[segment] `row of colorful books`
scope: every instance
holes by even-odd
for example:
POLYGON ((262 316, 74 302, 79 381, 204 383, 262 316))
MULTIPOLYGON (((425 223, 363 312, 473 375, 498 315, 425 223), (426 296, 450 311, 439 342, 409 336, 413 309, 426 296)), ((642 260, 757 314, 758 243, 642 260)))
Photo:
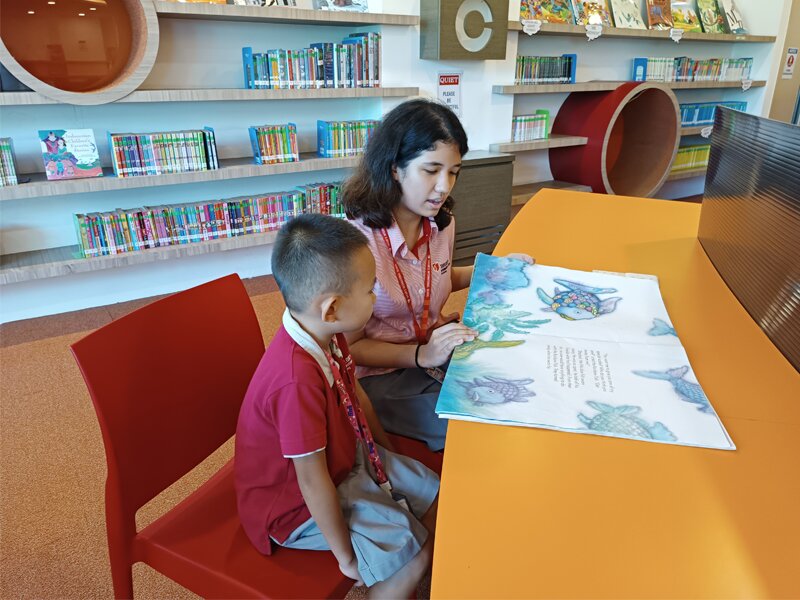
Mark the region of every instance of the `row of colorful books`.
POLYGON ((0 138, 0 187, 12 185, 17 185, 18 181, 16 173, 15 161, 12 138, 0 138))
POLYGON ((733 0, 542 0, 520 0, 520 21, 539 20, 543 22, 580 25, 595 24, 610 27, 637 29, 670 29, 675 28, 690 31, 713 33, 730 33, 743 34, 747 33, 741 14, 733 0))
POLYGON ((675 160, 672 165, 671 172, 678 172, 691 169, 695 169, 708 166, 710 156, 711 144, 703 144, 699 145, 680 147, 677 152, 675 160))
POLYGON ((335 158, 354 156, 361 154, 379 122, 375 120, 345 121, 326 121, 318 120, 317 125, 318 154, 320 157, 335 158))
POLYGON ((208 126, 201 130, 143 133, 108 133, 108 138, 114 172, 117 177, 129 177, 212 170, 219 168, 214 130, 208 126))
POLYGON ((545 139, 549 137, 549 126, 550 114, 548 110, 541 109, 532 114, 514 116, 512 120, 512 142, 518 142, 545 139))
POLYGON ((249 135, 256 164, 271 164, 300 161, 297 140, 297 127, 293 122, 289 124, 253 126, 249 127, 249 135))
POLYGON ((352 33, 340 43, 315 43, 299 50, 285 49, 274 49, 261 53, 254 53, 251 47, 243 47, 242 52, 245 89, 309 89, 332 88, 369 88, 380 87, 381 34, 373 32, 352 33))
POLYGON ((298 187, 292 190, 254 196, 244 196, 217 201, 156 206, 74 215, 74 222, 78 239, 80 255, 85 258, 118 254, 159 247, 179 245, 259 233, 276 230, 288 220, 300 214, 319 213, 343 217, 344 211, 341 202, 341 183, 318 183, 298 187))
POLYGON ((684 82, 701 81, 740 81, 750 79, 753 63, 753 58, 721 58, 699 59, 687 57, 639 57, 633 59, 633 66, 632 79, 636 81, 684 82))
POLYGON ((681 126, 692 126, 711 125, 714 123, 716 107, 721 106, 744 112, 747 110, 747 102, 741 101, 728 101, 726 102, 698 103, 690 103, 680 104, 681 122, 681 126))
POLYGON ((577 64, 577 54, 565 54, 561 56, 516 56, 515 85, 546 84, 562 84, 575 83, 577 64))

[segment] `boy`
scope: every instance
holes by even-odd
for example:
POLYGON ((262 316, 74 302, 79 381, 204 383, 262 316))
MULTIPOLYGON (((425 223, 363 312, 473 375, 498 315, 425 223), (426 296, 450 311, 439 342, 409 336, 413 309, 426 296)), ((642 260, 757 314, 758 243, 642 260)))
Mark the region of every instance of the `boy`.
POLYGON ((430 565, 439 477, 418 462, 383 449, 389 444, 367 397, 355 378, 355 366, 342 333, 361 330, 372 314, 375 263, 364 235, 345 221, 321 215, 303 215, 287 223, 279 233, 272 253, 272 270, 287 306, 282 323, 254 374, 241 408, 236 434, 235 467, 238 508, 244 530, 261 553, 270 554, 272 541, 289 548, 332 550, 343 574, 369 587, 369 597, 409 597, 430 565))

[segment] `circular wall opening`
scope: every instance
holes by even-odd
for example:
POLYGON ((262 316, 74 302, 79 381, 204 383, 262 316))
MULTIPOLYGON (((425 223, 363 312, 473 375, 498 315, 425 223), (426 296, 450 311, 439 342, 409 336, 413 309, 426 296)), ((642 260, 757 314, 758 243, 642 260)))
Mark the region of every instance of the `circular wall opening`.
POLYGON ((57 101, 76 104, 96 104, 113 101, 127 95, 142 82, 152 67, 158 47, 158 23, 152 0, 41 0, 11 1, 0 1, 0 60, 15 77, 32 89, 57 101))
POLYGON ((671 89, 657 84, 643 83, 624 83, 612 91, 570 94, 560 109, 554 121, 552 134, 587 137, 587 145, 550 149, 550 166, 555 179, 591 186, 594 192, 643 197, 649 197, 656 193, 668 176, 680 139, 680 115, 677 100, 671 89))
POLYGON ((604 160, 606 187, 616 194, 631 196, 648 197, 656 192, 663 182, 664 173, 668 172, 672 163, 680 124, 675 112, 672 99, 660 89, 645 89, 622 105, 608 135, 604 160))

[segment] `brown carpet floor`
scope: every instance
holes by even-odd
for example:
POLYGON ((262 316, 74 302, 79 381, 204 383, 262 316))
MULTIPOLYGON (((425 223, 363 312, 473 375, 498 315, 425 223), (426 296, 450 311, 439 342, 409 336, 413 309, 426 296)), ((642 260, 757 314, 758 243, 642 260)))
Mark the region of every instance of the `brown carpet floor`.
MULTIPOLYGON (((23 598, 111 598, 112 594, 105 533, 104 508, 105 457, 98 423, 81 375, 69 351, 69 345, 96 328, 153 300, 145 300, 7 324, 0 326, 0 599, 23 598)), ((231 440, 193 472, 147 504, 136 517, 141 528, 215 472, 233 455, 231 440)), ((279 325, 284 306, 271 277, 246 281, 264 335, 267 342, 279 325)), ((137 598, 192 598, 191 593, 141 563, 134 568, 134 590, 137 598)), ((446 310, 462 310, 466 297, 466 291, 452 296, 446 310)), ((363 598, 363 592, 353 590, 350 597, 363 598)), ((428 585, 419 593, 429 595, 428 585)))

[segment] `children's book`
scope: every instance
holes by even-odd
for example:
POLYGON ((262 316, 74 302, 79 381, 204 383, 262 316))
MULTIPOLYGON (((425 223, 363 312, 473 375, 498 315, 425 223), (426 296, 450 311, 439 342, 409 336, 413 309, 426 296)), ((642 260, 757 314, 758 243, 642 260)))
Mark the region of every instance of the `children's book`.
POLYGON ((719 7, 723 13, 730 32, 737 34, 746 34, 747 30, 745 26, 741 15, 734 0, 720 0, 719 7))
POLYGON ((575 23, 579 25, 596 24, 606 27, 613 27, 614 23, 612 19, 607 0, 571 0, 575 23))
POLYGON ((672 15, 675 28, 687 31, 702 32, 702 28, 695 6, 694 0, 672 0, 671 4, 672 8, 672 15))
POLYGON ((699 14, 703 29, 707 33, 728 33, 724 18, 719 8, 716 0, 697 0, 699 14))
POLYGON ((544 22, 567 24, 574 24, 574 20, 570 0, 521 0, 520 9, 520 20, 540 20, 544 22))
POLYGON ((642 17, 641 6, 640 0, 611 0, 614 21, 616 27, 620 28, 643 29, 648 29, 642 17))
POLYGON ((478 254, 462 322, 479 332, 478 338, 457 347, 450 361, 435 411, 442 418, 551 429, 660 443, 732 450, 736 448, 702 388, 667 313, 656 277, 579 271, 478 254))
POLYGON ((56 129, 52 130, 39 130, 38 132, 47 180, 71 179, 103 176, 102 168, 100 164, 98 150, 92 129, 77 129, 63 130, 56 129))
POLYGON ((368 12, 368 0, 313 0, 313 7, 320 10, 339 11, 368 12))
POLYGON ((670 0, 647 0, 647 12, 649 29, 671 29, 673 25, 670 0))

